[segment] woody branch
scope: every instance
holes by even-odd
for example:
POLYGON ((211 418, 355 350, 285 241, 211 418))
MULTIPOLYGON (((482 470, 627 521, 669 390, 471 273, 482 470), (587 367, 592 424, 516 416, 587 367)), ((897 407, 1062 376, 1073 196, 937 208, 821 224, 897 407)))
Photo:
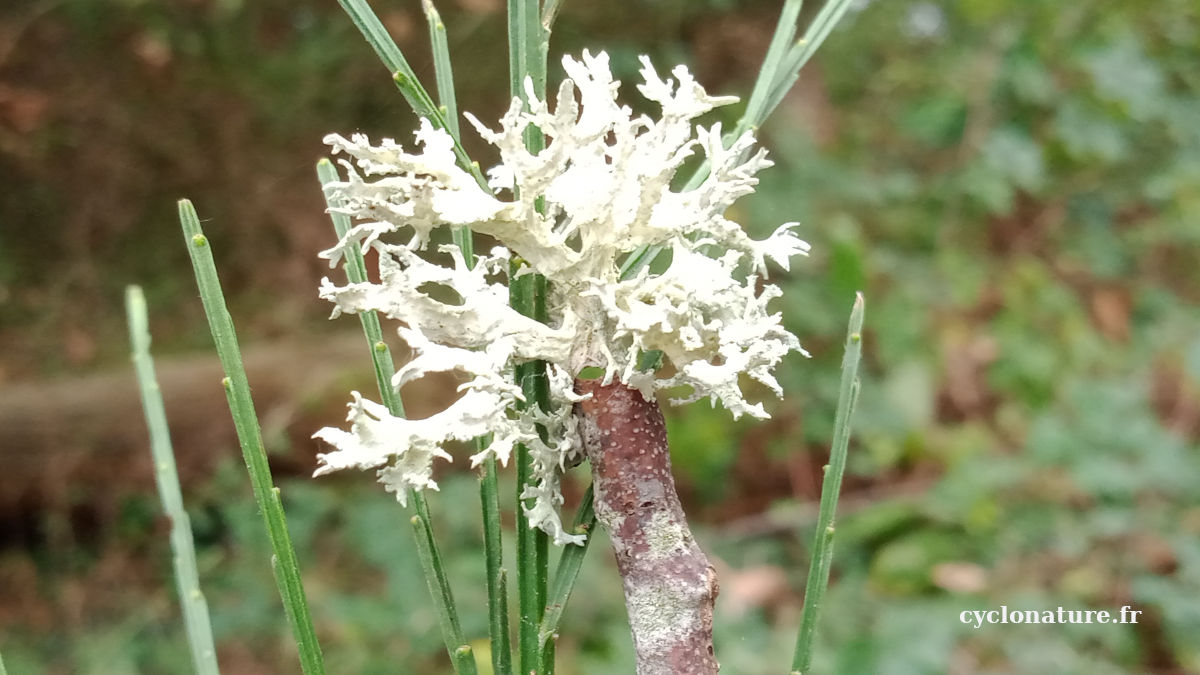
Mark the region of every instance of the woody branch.
POLYGON ((718 589, 715 572, 690 532, 673 481, 664 419, 656 401, 644 399, 640 392, 617 381, 605 386, 596 380, 576 380, 578 393, 592 395, 576 405, 584 448, 592 467, 596 516, 609 535, 621 578, 636 650, 638 675, 707 675, 718 671, 712 640, 713 608, 718 589))

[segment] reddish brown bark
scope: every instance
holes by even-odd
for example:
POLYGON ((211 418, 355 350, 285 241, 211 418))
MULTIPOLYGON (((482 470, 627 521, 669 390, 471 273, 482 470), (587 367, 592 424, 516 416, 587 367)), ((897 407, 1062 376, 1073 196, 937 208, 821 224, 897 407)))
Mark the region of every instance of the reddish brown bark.
POLYGON ((577 391, 592 395, 578 404, 582 440, 592 468, 596 516, 610 536, 623 586, 637 657, 637 675, 710 675, 719 671, 712 644, 713 605, 718 591, 715 572, 691 534, 674 486, 664 420, 656 401, 646 401, 639 392, 616 382, 606 386, 595 380, 577 380, 577 391))

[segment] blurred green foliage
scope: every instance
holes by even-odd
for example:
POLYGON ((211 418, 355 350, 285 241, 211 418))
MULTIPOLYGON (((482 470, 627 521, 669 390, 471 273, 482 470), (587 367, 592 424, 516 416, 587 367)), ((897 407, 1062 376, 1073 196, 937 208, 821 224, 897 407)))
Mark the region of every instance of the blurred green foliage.
MULTIPOLYGON (((862 9, 818 57, 825 99, 783 110, 763 134, 779 166, 767 173, 743 220, 751 230, 791 218, 805 223, 815 258, 784 277, 783 320, 814 352, 814 361, 789 360, 782 378, 788 397, 774 408, 775 416, 802 420, 781 452, 824 454, 836 400, 837 330, 857 288, 869 298, 868 371, 858 412, 846 502, 835 550, 835 580, 823 626, 823 673, 1034 672, 1200 672, 1200 595, 1194 554, 1200 519, 1197 378, 1184 367, 1198 343, 1200 274, 1194 263, 1200 231, 1200 70, 1200 10, 1190 2, 1128 3, 875 2, 862 9), (1128 603, 1148 612, 1139 626, 963 626, 956 619, 961 610, 1002 606, 1116 609, 1128 603)), ((712 448, 743 445, 737 431, 705 431, 711 413, 698 407, 677 412, 679 464, 723 467, 712 448)), ((800 537, 786 566, 798 570, 808 540, 800 537)))
MULTIPOLYGON (((861 3, 824 47, 800 88, 761 133, 777 164, 734 215, 759 237, 786 220, 800 220, 814 255, 773 277, 786 288, 776 307, 814 357, 788 359, 780 375, 786 394, 768 423, 737 423, 701 404, 668 413, 676 466, 706 545, 729 569, 722 602, 736 601, 741 570, 782 569, 787 585, 745 611, 719 610, 717 651, 728 673, 778 673, 790 656, 807 556, 816 486, 832 428, 842 333, 855 290, 864 290, 868 304, 865 373, 817 658, 818 671, 855 674, 1200 672, 1200 265, 1200 9, 1193 0, 1039 2, 893 0, 861 3), (1137 626, 963 625, 961 610, 1119 607, 1146 611, 1137 626)), ((257 225, 276 201, 238 202, 287 180, 312 189, 312 210, 321 210, 310 171, 323 131, 358 128, 403 138, 412 121, 383 73, 331 2, 67 2, 62 3, 71 59, 97 59, 133 34, 169 49, 171 76, 153 88, 121 87, 133 128, 122 161, 149 154, 160 175, 100 181, 122 197, 105 237, 69 232, 71 204, 40 174, 0 151, 0 174, 26 198, 0 200, 4 222, 49 222, 49 226, 0 232, 0 280, 13 300, 0 308, 0 327, 12 328, 36 306, 35 286, 117 299, 128 275, 152 278, 167 340, 199 345, 199 315, 185 315, 176 232, 155 226, 183 188, 219 215, 212 236, 238 242, 220 263, 267 335, 296 317, 270 305, 292 280, 263 280, 263 260, 313 254, 278 228, 257 225), (65 267, 91 256, 112 265, 97 286, 26 263, 65 235, 92 237, 96 247, 66 246, 65 267), (297 163, 289 146, 299 141, 312 151, 297 163), (233 165, 205 154, 243 153, 233 165), (158 114, 171 132, 153 129, 158 114)), ((332 673, 435 673, 444 667, 437 626, 398 508, 364 480, 285 483, 285 500, 332 673)), ((241 469, 231 464, 191 497, 204 579, 227 662, 290 673, 292 658, 241 469)), ((753 74, 712 65, 745 58, 713 35, 767 36, 778 2, 633 3, 609 10, 567 2, 556 48, 607 47, 629 75, 639 51, 696 63, 700 78, 744 94, 753 74)), ((7 632, 1 644, 10 672, 184 672, 187 659, 170 592, 165 539, 147 535, 147 504, 128 505, 120 539, 162 561, 160 591, 123 617, 90 617, 68 638, 31 629, 7 632)), ((598 541, 564 619, 559 651, 564 674, 627 672, 633 659, 616 574, 598 541)), ((483 637, 486 625, 474 480, 451 476, 433 501, 468 635, 483 637)), ((493 68, 473 68, 503 43, 501 15, 483 1, 445 8, 465 110, 501 109, 507 80, 493 68)), ((49 125, 38 139, 46 161, 87 146, 78 128, 49 125)), ((420 33, 415 6, 384 15, 409 43, 420 33)), ((27 335, 50 336, 66 318, 67 310, 35 313, 27 335)), ((120 336, 119 312, 108 326, 99 301, 73 311, 120 336)), ((14 337, 56 370, 55 355, 14 337)))

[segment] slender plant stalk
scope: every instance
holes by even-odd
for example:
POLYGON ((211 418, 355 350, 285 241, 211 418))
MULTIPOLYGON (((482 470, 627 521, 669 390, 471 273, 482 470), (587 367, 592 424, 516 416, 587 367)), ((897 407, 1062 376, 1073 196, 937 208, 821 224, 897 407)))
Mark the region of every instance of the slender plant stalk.
POLYGON ((145 297, 140 286, 132 285, 126 288, 126 309, 132 347, 132 355, 148 429, 158 491, 163 508, 171 523, 170 538, 177 589, 194 670, 197 675, 217 675, 219 671, 207 603, 200 588, 190 519, 184 507, 163 401, 150 351, 151 337, 149 330, 145 297))
MULTIPOLYGON (((435 126, 445 129, 454 138, 456 155, 461 166, 472 172, 481 186, 487 186, 477 163, 472 162, 462 149, 458 129, 444 29, 431 3, 424 4, 430 27, 442 106, 436 106, 365 0, 338 0, 382 60, 416 114, 429 118, 435 126)), ((518 447, 518 579, 520 606, 519 650, 523 672, 541 667, 541 675, 553 673, 552 651, 539 638, 540 620, 547 605, 548 539, 542 531, 530 530, 520 502, 530 471, 528 451, 518 447)), ((562 2, 551 0, 539 11, 537 0, 509 0, 509 29, 511 88, 513 96, 524 97, 524 78, 531 77, 535 96, 544 97, 549 32, 562 2)), ((501 546, 495 460, 485 461, 481 485, 481 499, 484 511, 486 556, 488 560, 489 614, 494 670, 500 675, 506 675, 511 669, 511 649, 507 640, 506 575, 501 566, 501 546)), ((529 274, 512 284, 512 305, 522 311, 545 322, 545 279, 529 274)), ((519 366, 516 378, 525 390, 529 404, 545 405, 547 397, 544 364, 535 363, 519 366)), ((534 128, 527 135, 527 145, 535 152, 544 147, 544 137, 534 128)), ((455 231, 455 240, 464 250, 466 260, 471 261, 469 235, 455 231)), ((558 592, 567 597, 578 573, 562 575, 563 585, 558 592)), ((583 548, 563 559, 570 563, 587 550, 583 548)))
POLYGON ((588 534, 587 538, 581 546, 565 546, 555 570, 555 575, 539 630, 539 645, 544 651, 556 636, 558 625, 581 568, 583 560, 592 540, 596 522, 593 486, 589 485, 577 510, 573 526, 573 532, 588 534))
POLYGON ((775 109, 798 79, 800 70, 823 43, 853 3, 853 0, 829 0, 821 8, 803 35, 788 52, 772 86, 765 105, 760 114, 760 120, 752 124, 757 127, 775 109))
POLYGON ((507 34, 509 53, 510 96, 523 98, 523 81, 527 68, 527 53, 525 35, 527 23, 524 19, 526 0, 507 0, 507 34))
MULTIPOLYGON (((539 627, 546 603, 548 580, 548 536, 542 531, 530 528, 525 513, 526 501, 522 497, 531 477, 532 463, 527 447, 518 444, 516 453, 517 469, 517 542, 519 619, 518 632, 518 661, 520 674, 536 672, 540 675, 553 675, 553 656, 539 647, 539 627)), ((509 0, 507 7, 510 55, 510 95, 528 102, 527 93, 543 99, 546 83, 546 60, 549 32, 543 25, 538 0, 509 0), (527 79, 531 82, 530 93, 524 88, 527 79)), ((510 304, 521 313, 543 322, 547 320, 545 305, 546 279, 539 274, 515 275, 521 261, 514 260, 510 284, 510 304)), ((514 375, 525 393, 526 405, 548 408, 548 386, 544 361, 519 364, 514 375)), ((529 127, 525 134, 525 144, 535 154, 545 147, 544 137, 538 128, 529 127)))
POLYGON ((417 535, 415 540, 422 569, 438 614, 443 636, 457 675, 473 675, 476 671, 476 665, 461 628, 456 607, 439 549, 429 524, 431 520, 427 501, 419 491, 411 490, 409 494, 415 513, 411 520, 417 535))
POLYGON ((436 8, 431 0, 422 0, 422 5, 428 22, 435 68, 439 107, 445 119, 447 130, 455 139, 459 137, 457 106, 446 29, 436 8))
MULTIPOLYGON (((461 145, 449 52, 444 28, 431 1, 424 4, 430 30, 441 106, 435 106, 403 55, 365 0, 338 0, 392 75, 396 83, 416 114, 429 118, 435 126, 445 129, 454 138, 456 156, 460 165, 473 174, 482 188, 489 189, 478 164, 469 159, 461 145)), ((496 463, 492 457, 484 462, 481 480, 481 501, 485 531, 485 553, 489 602, 489 631, 491 639, 493 668, 497 675, 509 675, 512 666, 511 645, 508 632, 506 575, 502 567, 502 541, 496 463)), ((463 251, 465 261, 474 264, 470 232, 465 228, 456 228, 451 235, 463 251)))
POLYGON ((402 52, 392 39, 381 22, 365 0, 338 0, 340 4, 388 70, 401 86, 402 93, 414 111, 421 116, 441 119, 440 127, 448 128, 440 111, 422 85, 402 52))
POLYGON ((551 30, 557 18, 562 3, 561 0, 545 0, 541 12, 541 25, 543 30, 548 34, 551 30))
POLYGON ((768 94, 778 80, 778 72, 789 51, 795 36, 800 12, 803 4, 803 0, 786 0, 782 10, 769 46, 743 115, 735 128, 734 137, 741 134, 758 120, 762 120, 766 117, 763 112, 768 94))
POLYGON ((480 484, 480 492, 484 526, 486 579, 489 602, 489 630, 493 670, 496 675, 512 675, 512 650, 509 630, 506 571, 502 565, 502 532, 496 459, 493 455, 484 460, 480 484))
MULTIPOLYGON (((785 49, 794 37, 802 0, 786 0, 769 47, 746 108, 733 131, 722 137, 726 147, 748 130, 757 129, 762 125, 798 80, 800 70, 826 38, 854 0, 827 0, 801 37, 785 49)), ((620 269, 621 280, 628 279, 653 262, 665 247, 658 245, 643 245, 628 255, 620 269)), ((707 160, 698 167, 683 187, 683 191, 689 191, 699 186, 708 175, 709 165, 707 160)))
MULTIPOLYGON (((408 497, 416 514, 412 517, 419 560, 438 614, 446 647, 456 671, 463 674, 475 672, 475 665, 462 631, 457 610, 436 542, 428 525, 430 518, 428 504, 422 493, 410 489, 408 497), (472 662, 467 667, 463 647, 472 662)), ((371 310, 358 313, 369 346, 378 388, 384 404, 392 415, 400 418, 405 416, 402 400, 390 381, 395 369, 391 352, 383 338, 381 325, 376 311, 371 310)), ((366 282, 366 268, 361 250, 356 243, 348 247, 344 259, 344 268, 350 283, 366 282)), ((344 236, 351 226, 349 218, 338 211, 342 203, 325 191, 326 199, 334 229, 339 239, 344 236)), ((340 179, 330 160, 322 159, 317 163, 317 174, 324 190, 328 184, 340 179)), ((471 255, 468 249, 464 254, 471 255)))
MULTIPOLYGON (((394 416, 401 417, 405 415, 402 400, 390 382, 395 369, 394 363, 389 347, 383 339, 382 328, 377 312, 369 310, 358 314, 370 351, 379 392, 383 403, 394 416)), ((365 262, 358 244, 353 242, 344 256, 344 269, 350 283, 364 283, 367 279, 365 262)), ((326 201, 336 234, 340 240, 351 227, 350 218, 344 214, 337 212, 336 208, 341 206, 340 200, 332 199, 326 191, 326 201)), ((328 159, 322 159, 317 164, 317 174, 323 188, 329 183, 340 180, 336 170, 328 159)))
POLYGON ((792 668, 792 675, 801 675, 808 673, 811 663, 814 638, 824 595, 828 585, 833 547, 835 515, 846 462, 848 444, 851 433, 851 421, 860 386, 858 371, 862 349, 862 329, 864 317, 864 303, 862 295, 858 294, 852 308, 844 354, 830 461, 825 468, 812 555, 805 590, 805 597, 792 668))
POLYGON ((185 199, 179 202, 179 216, 208 321, 225 374, 223 383, 257 504, 262 515, 273 553, 272 563, 277 585, 297 644, 302 670, 307 675, 324 674, 323 658, 310 615, 295 553, 288 531, 278 489, 274 486, 232 320, 225 303, 209 243, 202 231, 199 219, 191 202, 185 199))
MULTIPOLYGON (((435 575, 425 575, 430 592, 434 597, 443 636, 454 636, 447 640, 447 644, 454 643, 458 645, 450 650, 450 656, 457 675, 476 675, 477 667, 471 648, 465 642, 457 616, 453 610, 454 604, 440 558, 434 556, 436 547, 419 545, 417 549, 423 568, 435 570, 435 575)), ((429 521, 420 515, 413 515, 411 521, 418 542, 434 540, 429 521)))
MULTIPOLYGON (((480 479, 481 506, 484 526, 484 542, 489 614, 489 632, 493 670, 496 675, 509 675, 511 671, 511 641, 509 636, 507 590, 503 580, 502 559, 502 537, 496 459, 490 455, 484 462, 480 479)), ((457 140, 459 136, 458 113, 451 61, 446 30, 432 0, 423 0, 423 6, 428 20, 440 109, 445 118, 448 132, 457 140)), ((474 268, 472 231, 465 226, 452 229, 453 242, 458 245, 469 268, 474 268)), ((477 180, 483 179, 476 163, 472 162, 470 168, 474 170, 477 180)), ((476 439, 477 450, 483 450, 487 444, 486 439, 476 439)))
MULTIPOLYGON (((538 631, 543 609, 546 603, 546 591, 548 579, 548 538, 544 532, 530 527, 525 511, 526 500, 522 499, 524 486, 531 484, 532 461, 527 447, 519 444, 516 451, 517 473, 517 544, 519 624, 518 631, 519 673, 536 672, 541 675, 545 672, 538 647, 538 631)), ((544 290, 544 280, 530 274, 512 281, 512 306, 527 315, 544 320, 545 304, 536 302, 545 296, 534 290, 538 281, 544 290)), ((541 362, 529 362, 517 366, 515 375, 523 390, 528 406, 539 406, 548 397, 545 364, 541 362)))
POLYGON ((454 153, 459 164, 474 176, 482 188, 487 189, 487 183, 478 165, 471 160, 461 144, 456 117, 449 109, 445 110, 438 106, 417 77, 402 52, 389 35, 381 22, 365 0, 339 0, 340 4, 391 74, 396 85, 417 116, 428 118, 435 127, 447 131, 454 142, 454 153), (455 118, 451 124, 450 116, 455 118))

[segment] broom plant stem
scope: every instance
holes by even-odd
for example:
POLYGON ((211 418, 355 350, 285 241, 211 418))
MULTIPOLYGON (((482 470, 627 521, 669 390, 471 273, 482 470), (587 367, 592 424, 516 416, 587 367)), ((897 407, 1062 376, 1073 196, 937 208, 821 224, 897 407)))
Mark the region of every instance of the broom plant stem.
MULTIPOLYGON (((535 671, 540 675, 553 675, 553 660, 547 662, 539 645, 539 629, 545 605, 548 582, 548 536, 540 530, 530 529, 524 508, 529 505, 523 496, 531 480, 532 462, 528 448, 518 444, 516 453, 517 469, 517 541, 519 622, 518 631, 518 655, 519 671, 522 675, 535 671)), ((510 96, 527 101, 528 94, 544 99, 546 80, 546 59, 549 31, 543 25, 538 0, 509 0, 507 6, 510 54, 510 96), (525 81, 530 81, 530 91, 526 92, 525 81)), ((514 260, 510 277, 510 304, 521 313, 543 322, 547 320, 545 305, 546 281, 541 275, 531 274, 516 277, 521 261, 514 260)), ((527 406, 550 407, 545 362, 536 361, 518 365, 515 375, 524 392, 527 406)), ((531 126, 525 132, 526 147, 535 155, 546 146, 541 130, 531 126)), ((545 208, 539 198, 538 209, 545 208)))
MULTIPOLYGON (((759 72, 746 109, 732 132, 722 137, 726 147, 748 130, 758 130, 798 80, 800 70, 824 41, 852 4, 852 0, 828 0, 821 8, 802 36, 786 49, 786 44, 794 38, 802 0, 787 0, 782 11, 762 67, 759 72)), ((659 245, 642 245, 629 254, 620 269, 620 279, 625 280, 633 277, 642 269, 650 265, 666 247, 659 245)), ((684 192, 692 190, 699 186, 708 175, 710 164, 706 159, 690 177, 683 187, 684 192)))
MULTIPOLYGON (((421 491, 409 490, 408 497, 415 513, 413 517, 415 541, 420 562, 439 616, 446 648, 457 673, 475 672, 462 669, 466 660, 459 651, 467 645, 461 629, 456 606, 441 560, 440 552, 429 527, 430 517, 427 501, 421 491)), ((383 339, 381 324, 376 311, 370 310, 358 314, 371 354, 378 389, 383 402, 393 416, 404 417, 405 413, 401 398, 390 382, 395 369, 390 349, 383 339)), ((323 159, 317 163, 317 174, 322 185, 335 231, 340 240, 351 227, 350 219, 338 210, 343 204, 328 192, 327 185, 339 179, 335 168, 329 160, 323 159)), ((361 249, 356 243, 346 248, 343 265, 350 283, 366 282, 366 268, 361 249)))
POLYGON ((317 675, 325 672, 322 654, 315 632, 300 575, 298 563, 288 530, 278 488, 274 485, 232 320, 226 306, 209 243, 202 231, 199 219, 191 202, 185 199, 179 202, 179 216, 208 321, 225 375, 223 383, 257 504, 262 516, 273 553, 272 563, 277 585, 297 644, 302 670, 307 675, 317 675))
POLYGON ((845 347, 830 459, 825 469, 817 521, 800 625, 792 668, 792 675, 808 674, 811 663, 814 639, 823 597, 828 585, 832 557, 836 509, 846 463, 852 416, 857 399, 860 384, 858 373, 862 350, 862 329, 864 317, 864 303, 862 295, 858 293, 852 309, 845 347))
POLYGON ((207 602, 200 588, 193 535, 188 515, 185 509, 169 432, 167 417, 150 350, 151 341, 145 297, 140 286, 129 286, 126 290, 126 311, 132 346, 132 355, 148 429, 159 497, 171 525, 169 537, 178 592, 194 670, 197 675, 217 675, 219 671, 207 602))

